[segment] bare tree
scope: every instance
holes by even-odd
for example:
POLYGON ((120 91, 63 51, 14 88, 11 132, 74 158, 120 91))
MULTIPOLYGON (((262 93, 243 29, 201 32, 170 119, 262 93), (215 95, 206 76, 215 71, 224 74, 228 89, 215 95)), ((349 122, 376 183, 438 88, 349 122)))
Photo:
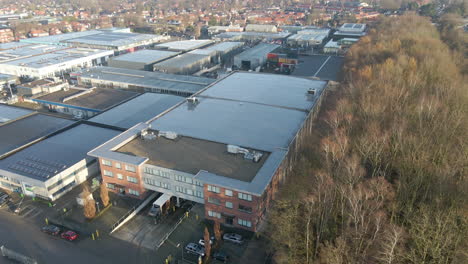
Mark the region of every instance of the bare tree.
POLYGON ((211 239, 210 234, 207 227, 205 227, 204 232, 205 250, 205 262, 209 261, 211 254, 211 239))
POLYGON ((91 219, 95 217, 96 213, 96 209, 95 202, 94 198, 90 197, 91 195, 88 185, 85 184, 83 190, 82 195, 82 199, 84 199, 84 215, 87 219, 91 219))
POLYGON ((100 188, 100 194, 101 200, 103 204, 104 207, 107 207, 109 204, 110 199, 109 198, 109 193, 106 184, 103 182, 102 181, 100 188))

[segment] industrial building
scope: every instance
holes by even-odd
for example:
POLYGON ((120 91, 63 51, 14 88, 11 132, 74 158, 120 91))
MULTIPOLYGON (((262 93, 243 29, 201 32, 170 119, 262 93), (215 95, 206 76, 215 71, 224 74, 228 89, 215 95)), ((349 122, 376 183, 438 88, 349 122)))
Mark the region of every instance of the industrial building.
POLYGON ((328 82, 278 75, 236 72, 217 82, 211 86, 146 123, 140 123, 89 152, 88 154, 99 159, 103 180, 110 191, 142 199, 146 196, 147 190, 165 193, 168 201, 171 196, 204 204, 206 218, 228 226, 255 231, 259 229, 268 209, 280 186, 285 180, 297 155, 297 150, 306 136, 311 133, 313 122, 328 82))
POLYGON ((179 52, 166 51, 160 50, 148 50, 146 49, 119 56, 113 57, 108 61, 108 66, 112 67, 123 68, 127 69, 140 70, 153 71, 154 64, 158 63, 165 60, 175 56, 179 54, 179 52))
POLYGON ((242 47, 244 46, 244 42, 223 42, 216 44, 206 48, 203 50, 208 50, 215 51, 216 53, 216 58, 215 62, 220 62, 224 63, 229 58, 242 51, 242 47))
POLYGON ((155 64, 153 68, 155 72, 156 71, 167 73, 176 74, 182 74, 189 75, 199 71, 204 67, 210 64, 212 56, 216 56, 216 51, 211 50, 205 50, 201 49, 199 50, 195 50, 179 55, 175 57, 159 63, 155 64))
POLYGON ((289 37, 288 36, 287 43, 288 45, 294 47, 300 47, 305 48, 317 46, 324 44, 324 41, 329 37, 330 33, 330 29, 322 28, 319 28, 315 29, 310 29, 299 31, 295 34, 289 37))
POLYGON ((333 40, 335 41, 339 40, 343 38, 359 38, 365 35, 366 35, 366 24, 345 23, 335 32, 333 36, 333 40))
POLYGON ((122 103, 131 99, 140 94, 132 91, 114 89, 96 88, 68 87, 65 89, 46 94, 32 99, 32 101, 41 105, 50 111, 67 114, 80 119, 87 119, 112 107, 122 103))
POLYGON ((279 32, 275 33, 263 32, 226 32, 214 36, 213 39, 217 41, 261 41, 265 40, 266 41, 283 40, 287 38, 291 34, 287 32, 279 32))
POLYGON ((81 85, 106 88, 128 89, 140 92, 148 92, 169 94, 183 96, 189 96, 199 91, 215 81, 209 78, 169 74, 157 72, 153 72, 133 70, 110 67, 95 67, 88 70, 77 73, 78 83, 81 85))
MULTIPOLYGON (((37 197, 53 201, 61 196, 90 177, 95 175, 100 171, 95 158, 87 156, 87 152, 120 133, 122 131, 85 124, 77 123, 55 134, 49 131, 43 139, 12 154, 0 159, 0 181, 2 188, 18 192, 28 196, 37 197)), ((16 122, 21 122, 24 118, 5 126, 17 126, 13 129, 4 129, 4 125, 0 127, 2 136, 11 137, 30 133, 29 130, 37 132, 38 127, 47 126, 52 122, 52 127, 56 127, 56 120, 46 119, 37 120, 31 123, 20 125, 15 125, 16 122)), ((5 139, 1 138, 2 144, 5 139)))
POLYGON ((248 24, 245 29, 246 32, 261 32, 272 33, 276 33, 277 31, 277 27, 274 25, 253 24, 248 24))
POLYGON ((125 129, 128 129, 141 122, 145 122, 171 108, 186 99, 183 97, 167 94, 145 93, 99 114, 87 121, 108 125, 125 129))
POLYGON ((57 80, 53 78, 44 79, 36 80, 31 82, 20 84, 16 86, 17 95, 25 97, 28 97, 41 94, 56 92, 68 87, 68 82, 61 80, 62 79, 57 80))
POLYGON ((44 45, 27 45, 5 49, 0 52, 0 73, 7 74, 30 79, 40 79, 62 75, 67 72, 80 68, 84 68, 102 64, 111 56, 113 55, 113 51, 83 48, 74 48, 44 45))
POLYGON ((111 29, 107 29, 93 30, 81 32, 76 32, 50 36, 24 39, 20 40, 20 42, 27 43, 52 45, 80 47, 98 49, 113 50, 117 54, 134 51, 136 48, 150 46, 167 38, 159 35, 157 35, 130 33, 129 29, 113 28, 111 29))
POLYGON ((9 85, 14 84, 16 84, 18 80, 17 76, 5 74, 0 74, 0 91, 9 85))
POLYGON ((269 53, 281 46, 278 45, 265 43, 261 43, 256 46, 245 51, 235 56, 234 57, 234 65, 241 69, 247 70, 254 69, 260 66, 264 65, 267 60, 267 57, 269 53))
POLYGON ((212 40, 184 40, 182 41, 178 41, 168 42, 156 45, 155 46, 156 49, 159 49, 173 51, 185 52, 206 47, 214 43, 214 41, 212 40))
MULTIPOLYGON (((17 107, 4 104, 0 104, 0 126, 6 123, 23 117, 29 115, 33 113, 33 111, 31 110, 17 107)), ((0 155, 2 154, 1 152, 0 155)))

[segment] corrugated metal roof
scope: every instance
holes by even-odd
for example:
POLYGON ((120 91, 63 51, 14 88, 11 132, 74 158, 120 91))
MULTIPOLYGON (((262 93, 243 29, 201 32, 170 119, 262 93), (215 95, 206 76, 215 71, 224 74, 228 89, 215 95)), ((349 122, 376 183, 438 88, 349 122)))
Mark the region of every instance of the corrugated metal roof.
POLYGON ((271 52, 277 48, 281 46, 279 45, 272 44, 266 43, 261 43, 256 46, 252 48, 248 49, 241 53, 235 56, 237 58, 241 60, 251 60, 254 58, 262 57, 262 58, 267 56, 267 54, 271 52))
POLYGON ((3 104, 0 104, 0 124, 14 120, 30 114, 34 112, 31 110, 11 106, 3 104))
POLYGON ((213 40, 185 40, 183 41, 178 41, 168 42, 156 45, 155 48, 159 48, 172 50, 183 51, 187 51, 203 47, 208 45, 214 42, 213 40))
POLYGON ((109 60, 113 61, 117 61, 134 62, 148 64, 154 63, 174 56, 178 54, 178 52, 167 51, 159 50, 141 50, 131 53, 126 54, 119 56, 113 57, 109 60))

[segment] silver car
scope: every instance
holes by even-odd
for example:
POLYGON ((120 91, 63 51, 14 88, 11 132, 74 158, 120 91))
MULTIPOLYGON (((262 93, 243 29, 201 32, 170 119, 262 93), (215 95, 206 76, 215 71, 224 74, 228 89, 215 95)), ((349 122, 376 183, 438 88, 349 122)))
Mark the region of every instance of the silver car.
POLYGON ((198 244, 194 243, 189 243, 185 248, 186 252, 189 253, 200 256, 204 257, 205 255, 205 247, 202 246, 198 244))
POLYGON ((230 242, 238 244, 242 244, 243 243, 243 239, 241 235, 233 233, 227 233, 223 235, 223 240, 230 241, 230 242))

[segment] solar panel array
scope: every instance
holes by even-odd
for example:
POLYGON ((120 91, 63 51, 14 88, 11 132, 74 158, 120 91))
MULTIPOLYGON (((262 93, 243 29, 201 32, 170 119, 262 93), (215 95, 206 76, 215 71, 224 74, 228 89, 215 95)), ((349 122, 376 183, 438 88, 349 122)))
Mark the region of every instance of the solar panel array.
POLYGON ((8 168, 19 172, 28 174, 47 179, 48 178, 56 174, 63 169, 65 169, 67 166, 61 163, 49 161, 32 156, 30 156, 25 159, 20 160, 13 164, 8 165, 8 168))

